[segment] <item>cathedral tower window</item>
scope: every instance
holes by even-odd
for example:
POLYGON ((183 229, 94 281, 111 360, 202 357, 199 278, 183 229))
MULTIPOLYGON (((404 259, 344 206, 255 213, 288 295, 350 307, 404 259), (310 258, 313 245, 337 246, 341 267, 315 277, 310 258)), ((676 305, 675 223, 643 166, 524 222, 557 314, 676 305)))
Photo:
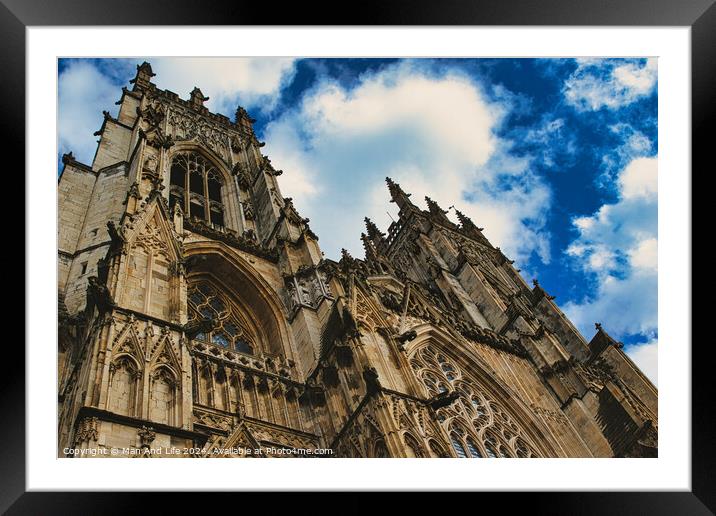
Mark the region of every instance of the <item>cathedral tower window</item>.
POLYGON ((250 330, 245 321, 246 317, 240 307, 207 281, 202 281, 190 285, 188 292, 189 322, 211 321, 211 331, 199 333, 194 337, 196 340, 250 355, 254 354, 257 348, 257 339, 250 330))
POLYGON ((174 157, 170 169, 170 190, 169 195, 170 207, 178 203, 189 216, 210 222, 215 225, 224 226, 224 207, 222 201, 222 192, 223 182, 221 174, 212 163, 196 152, 181 152, 174 157))

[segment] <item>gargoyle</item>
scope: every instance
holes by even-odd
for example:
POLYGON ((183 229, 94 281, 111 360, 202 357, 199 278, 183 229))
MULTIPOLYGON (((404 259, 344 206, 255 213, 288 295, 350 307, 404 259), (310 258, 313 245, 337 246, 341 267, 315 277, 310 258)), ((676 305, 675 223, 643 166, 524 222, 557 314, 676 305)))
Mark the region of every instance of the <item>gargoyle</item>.
POLYGON ((210 319, 204 319, 191 321, 186 324, 183 329, 189 339, 194 339, 198 334, 203 333, 207 333, 213 330, 217 325, 217 321, 212 318, 210 319))
POLYGON ((371 394, 377 392, 381 389, 381 385, 379 380, 379 376, 377 370, 373 367, 365 367, 363 371, 363 378, 366 384, 366 389, 368 394, 371 394))
POLYGON ((88 278, 87 297, 87 302, 85 312, 89 317, 91 315, 95 307, 96 307, 101 315, 107 312, 116 306, 116 305, 106 285, 100 283, 95 275, 88 278))
POLYGON ((112 247, 117 248, 121 246, 125 241, 124 237, 121 234, 114 221, 111 220, 107 222, 108 233, 112 241, 112 247))
POLYGON ((451 392, 445 391, 432 397, 428 402, 433 409, 436 410, 450 405, 459 398, 460 394, 456 391, 451 392))
POLYGON ((400 343, 404 345, 407 342, 409 342, 413 340, 417 337, 417 334, 415 330, 409 330, 405 332, 404 332, 396 338, 400 343))

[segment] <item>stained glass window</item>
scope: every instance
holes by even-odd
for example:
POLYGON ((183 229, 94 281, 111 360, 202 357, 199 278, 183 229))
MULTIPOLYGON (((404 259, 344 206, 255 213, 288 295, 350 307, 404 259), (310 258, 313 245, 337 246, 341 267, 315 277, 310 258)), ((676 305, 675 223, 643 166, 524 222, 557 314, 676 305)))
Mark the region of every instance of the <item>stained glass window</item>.
POLYGON ((221 295, 211 286, 206 282, 190 285, 188 296, 189 312, 190 320, 204 319, 213 321, 215 327, 208 333, 198 333, 193 339, 211 343, 214 345, 234 350, 243 353, 254 354, 254 347, 249 336, 239 321, 238 310, 230 303, 223 299, 221 295))

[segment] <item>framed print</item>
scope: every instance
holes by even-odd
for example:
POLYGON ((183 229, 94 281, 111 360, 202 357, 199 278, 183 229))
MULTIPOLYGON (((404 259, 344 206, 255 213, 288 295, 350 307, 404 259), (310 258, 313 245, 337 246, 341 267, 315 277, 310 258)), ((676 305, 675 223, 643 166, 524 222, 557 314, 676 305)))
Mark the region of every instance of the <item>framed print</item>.
POLYGON ((109 5, 103 13, 74 4, 54 12, 26 2, 4 8, 7 141, 20 147, 25 127, 28 255, 25 374, 6 376, 5 412, 19 423, 7 427, 5 506, 11 514, 64 511, 74 504, 102 504, 104 513, 132 508, 118 493, 88 495, 82 491, 306 491, 339 490, 550 491, 530 495, 533 507, 558 513, 630 511, 708 513, 715 503, 708 479, 714 461, 702 349, 691 343, 691 166, 705 156, 704 126, 710 123, 714 11, 710 2, 693 2, 682 5, 597 5, 494 3, 361 9, 345 28, 324 14, 322 27, 287 8, 266 27, 256 4, 197 10, 179 2, 168 9, 109 5))

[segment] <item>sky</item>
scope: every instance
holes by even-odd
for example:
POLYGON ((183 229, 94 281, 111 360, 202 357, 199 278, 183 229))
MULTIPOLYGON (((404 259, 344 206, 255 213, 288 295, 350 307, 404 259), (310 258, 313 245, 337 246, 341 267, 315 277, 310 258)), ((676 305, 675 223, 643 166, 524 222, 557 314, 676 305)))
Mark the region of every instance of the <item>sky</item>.
MULTIPOLYGON (((71 150, 82 163, 92 163, 103 109, 116 116, 122 86, 129 87, 138 63, 149 60, 156 75, 152 82, 187 99, 195 85, 210 99, 204 105, 233 119, 237 105, 243 105, 256 120, 255 130, 275 168, 285 171, 279 179, 283 196, 292 197, 299 212, 310 219, 326 257, 338 260, 342 247, 359 257, 364 254, 359 238, 367 215, 384 231, 397 211, 385 184, 386 175, 398 182, 416 204, 424 209, 426 194, 446 208, 453 206, 470 216, 495 246, 501 247, 529 283, 535 277, 588 340, 595 334, 594 322, 600 322, 655 384, 657 380, 657 59, 334 59, 252 58, 139 58, 135 59, 61 59, 58 65, 58 170, 62 154, 71 150)), ((453 208, 447 215, 456 221, 453 208)))

